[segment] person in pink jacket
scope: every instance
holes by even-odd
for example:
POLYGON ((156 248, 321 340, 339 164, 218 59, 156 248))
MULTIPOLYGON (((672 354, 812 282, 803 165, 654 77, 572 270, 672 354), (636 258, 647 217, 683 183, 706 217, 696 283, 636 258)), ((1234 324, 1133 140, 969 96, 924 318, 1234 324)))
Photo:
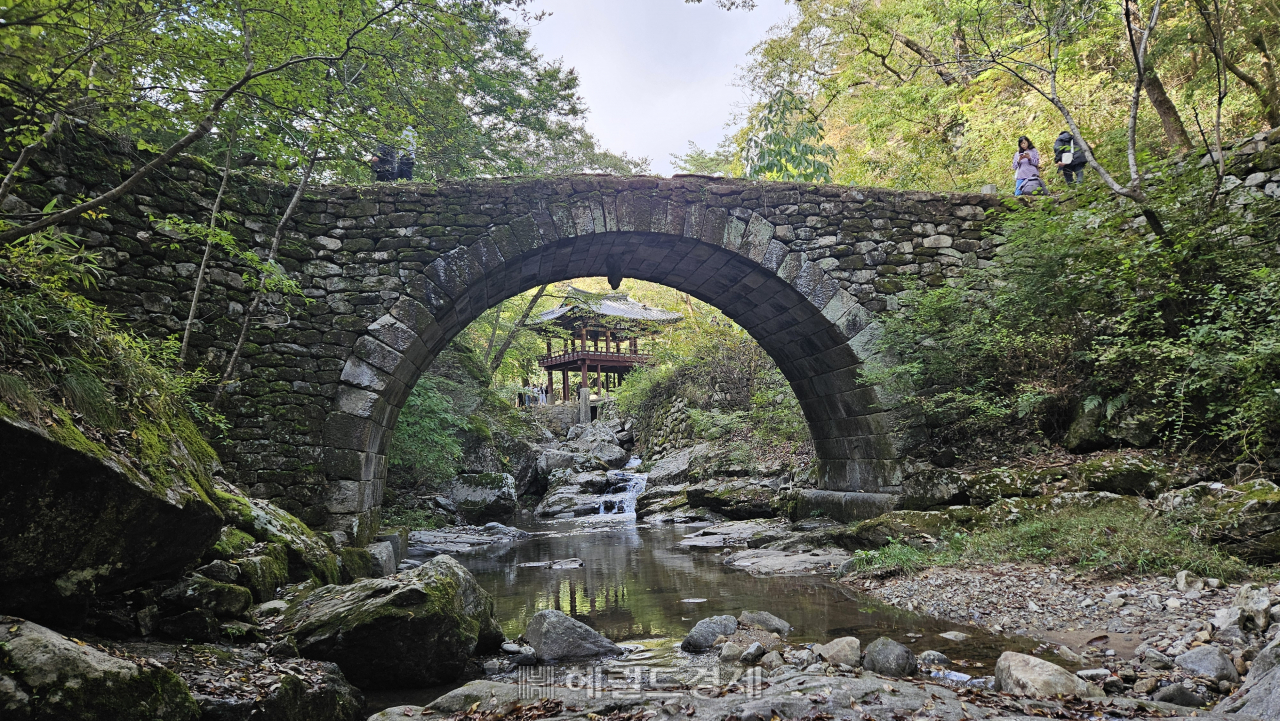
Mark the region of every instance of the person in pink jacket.
POLYGON ((1045 187, 1040 175, 1040 156, 1031 140, 1026 135, 1018 138, 1018 150, 1014 157, 1012 165, 1014 171, 1015 189, 1015 196, 1040 193, 1044 191, 1045 187))

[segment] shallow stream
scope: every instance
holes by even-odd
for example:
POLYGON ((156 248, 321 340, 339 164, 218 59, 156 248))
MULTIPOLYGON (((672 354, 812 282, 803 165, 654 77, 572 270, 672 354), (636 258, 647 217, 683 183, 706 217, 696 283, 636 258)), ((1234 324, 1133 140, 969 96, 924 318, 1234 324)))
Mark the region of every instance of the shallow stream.
MULTIPOLYGON (((637 524, 633 513, 614 512, 612 503, 600 515, 540 524, 527 514, 514 523, 533 536, 454 555, 495 598, 497 616, 508 639, 518 638, 535 612, 555 608, 583 622, 615 641, 635 650, 611 666, 635 665, 678 667, 704 662, 678 650, 679 642, 700 618, 749 610, 765 610, 791 623, 794 628, 787 640, 793 643, 823 643, 840 636, 856 636, 865 644, 883 635, 908 645, 917 654, 929 648, 966 662, 966 672, 975 676, 988 675, 1000 653, 1007 650, 1029 651, 1034 641, 997 637, 981 630, 931 618, 892 607, 821 576, 753 576, 725 565, 720 551, 680 547, 680 539, 700 526, 637 524), (961 642, 942 638, 939 634, 959 630, 971 636, 961 642)), ((449 688, 377 693, 370 704, 426 703, 449 688)))

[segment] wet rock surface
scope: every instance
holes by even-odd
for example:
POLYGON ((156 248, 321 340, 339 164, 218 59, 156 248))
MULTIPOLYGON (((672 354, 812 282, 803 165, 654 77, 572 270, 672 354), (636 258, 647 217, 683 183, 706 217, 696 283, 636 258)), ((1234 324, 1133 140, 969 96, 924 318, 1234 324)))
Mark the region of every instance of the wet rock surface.
POLYGON ((200 718, 200 711, 181 678, 154 660, 68 637, 32 622, 10 616, 0 616, 0 713, 5 719, 119 719, 123 721, 149 721, 153 719, 184 721, 200 718))
POLYGON ((41 428, 11 416, 0 417, 0 457, 5 459, 6 480, 0 488, 0 610, 49 623, 78 619, 91 595, 122 590, 191 565, 215 543, 224 524, 222 511, 211 501, 214 474, 221 470, 218 459, 189 420, 182 418, 170 424, 149 423, 137 429, 154 444, 145 461, 141 458, 138 432, 126 441, 98 437, 91 441, 66 417, 41 428))
POLYGON ((509 520, 518 508, 516 481, 511 474, 496 472, 463 474, 456 477, 448 486, 448 495, 460 515, 467 523, 482 524, 492 521, 501 522, 509 520))
POLYGON ((283 617, 284 627, 304 657, 337 663, 352 682, 361 688, 422 687, 458 679, 472 653, 496 650, 503 637, 494 617, 492 599, 475 581, 469 572, 450 557, 441 555, 414 569, 384 578, 369 579, 349 585, 326 585, 299 597, 290 604, 283 617))
POLYGON ((587 659, 622 654, 621 648, 585 624, 555 610, 543 610, 534 615, 525 631, 525 636, 539 661, 550 661, 587 659))
POLYGON ((495 522, 491 522, 482 526, 452 526, 435 530, 410 531, 409 536, 409 557, 416 559, 430 558, 438 555, 460 553, 496 544, 515 542, 529 537, 529 532, 495 522))

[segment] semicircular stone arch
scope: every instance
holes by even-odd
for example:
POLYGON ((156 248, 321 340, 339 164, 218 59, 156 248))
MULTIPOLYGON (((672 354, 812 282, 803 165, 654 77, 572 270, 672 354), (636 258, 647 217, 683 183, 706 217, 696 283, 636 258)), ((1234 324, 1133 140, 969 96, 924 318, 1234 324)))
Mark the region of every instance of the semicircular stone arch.
POLYGON ((447 343, 485 310, 510 297, 543 284, 590 276, 646 280, 675 288, 716 307, 749 332, 778 365, 797 395, 814 439, 819 492, 863 515, 899 506, 909 466, 903 458, 924 431, 891 397, 859 380, 859 369, 874 348, 876 311, 893 305, 892 295, 909 286, 944 281, 943 268, 963 265, 966 233, 974 260, 983 243, 981 226, 991 198, 741 182, 701 179, 665 181, 575 177, 561 181, 489 183, 481 186, 489 202, 473 204, 472 238, 439 256, 419 272, 398 273, 398 299, 356 338, 324 425, 324 468, 328 483, 328 527, 362 537, 375 525, 386 476, 386 450, 399 410, 420 375, 447 343), (944 247, 957 263, 919 270, 944 247), (860 301, 855 293, 866 284, 878 290, 884 301, 860 301))
MULTIPOLYGON (((272 499, 316 528, 343 531, 362 544, 376 526, 386 470, 385 450, 400 407, 421 372, 450 339, 489 306, 539 284, 586 276, 631 277, 675 287, 717 307, 749 331, 783 370, 801 402, 816 444, 820 490, 827 502, 864 515, 912 500, 920 473, 908 453, 926 429, 894 399, 859 382, 857 370, 874 347, 876 313, 896 310, 900 292, 954 281, 965 267, 993 263, 1000 238, 985 227, 1001 200, 994 195, 946 194, 679 176, 675 178, 572 176, 546 179, 480 179, 434 186, 416 183, 318 187, 304 194, 278 259, 313 302, 304 306, 275 298, 279 322, 254 324, 222 407, 231 427, 218 440, 226 477, 253 495, 272 499)), ((92 295, 140 332, 162 337, 183 331, 201 257, 194 244, 177 245, 149 219, 174 214, 191 219, 204 218, 220 186, 218 170, 193 157, 182 157, 70 231, 99 252, 104 277, 92 295)), ((38 208, 62 194, 106 192, 111 179, 142 162, 135 152, 74 132, 33 160, 30 175, 7 201, 38 208)), ((192 351, 207 368, 222 369, 235 344, 252 292, 241 277, 252 270, 223 257, 210 267, 198 308, 192 351)), ((227 230, 263 254, 293 189, 239 173, 222 204, 231 217, 227 230)))

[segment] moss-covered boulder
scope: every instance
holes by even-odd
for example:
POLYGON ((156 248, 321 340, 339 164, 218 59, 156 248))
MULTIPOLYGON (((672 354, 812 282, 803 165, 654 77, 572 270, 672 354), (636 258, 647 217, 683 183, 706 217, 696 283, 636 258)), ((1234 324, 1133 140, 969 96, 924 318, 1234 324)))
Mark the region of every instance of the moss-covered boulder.
POLYGON ((345 547, 339 550, 340 570, 342 578, 342 583, 351 583, 359 579, 373 577, 374 558, 367 548, 345 547))
POLYGON ((290 581, 314 580, 321 584, 331 584, 339 581, 340 575, 337 557, 323 539, 297 518, 266 500, 248 498, 225 488, 220 488, 215 491, 215 500, 225 513, 230 525, 257 541, 277 544, 285 550, 287 558, 287 569, 290 581))
POLYGON ((1202 514, 1209 519, 1209 526, 1214 540, 1227 546, 1232 552, 1255 562, 1274 563, 1280 560, 1280 486, 1266 479, 1255 479, 1228 487, 1214 488, 1206 487, 1198 499, 1202 514))
POLYGON ((1046 489, 1046 485, 1059 479, 1062 474, 1060 470, 1049 470, 996 468, 976 474, 965 479, 965 484, 970 502, 976 505, 986 506, 1002 498, 1031 497, 1042 495, 1046 489))
POLYGON ((493 600, 462 565, 442 554, 418 568, 388 577, 363 580, 353 584, 324 586, 292 602, 284 617, 302 657, 335 662, 351 682, 363 689, 425 687, 451 682, 461 675, 471 654, 495 650, 504 638, 495 618, 493 600))
POLYGON ((241 617, 246 613, 253 601, 251 592, 243 586, 217 581, 196 573, 183 579, 162 593, 161 598, 172 606, 185 610, 203 610, 219 618, 230 619, 241 617))
POLYGON ((945 511, 918 511, 902 510, 889 512, 875 518, 843 526, 838 526, 813 532, 803 537, 813 545, 815 541, 825 540, 821 545, 835 546, 849 550, 873 550, 885 547, 895 541, 918 547, 931 546, 939 540, 945 531, 957 528, 967 528, 972 526, 977 511, 969 508, 958 508, 945 511))
POLYGON ((289 583, 288 555, 283 545, 272 543, 266 543, 255 549, 261 552, 235 559, 233 563, 240 569, 241 574, 239 583, 251 590, 255 602, 262 603, 275 599, 276 591, 289 583))
POLYGON ((1100 404, 1086 410, 1082 403, 1077 403, 1074 409, 1073 419, 1063 440, 1063 446, 1069 451, 1075 453, 1088 453, 1106 448, 1112 444, 1112 440, 1101 431, 1101 424, 1104 419, 1104 409, 1100 404))
POLYGON ((14 617, 0 616, 0 718, 28 721, 93 721, 104 719, 115 721, 193 721, 200 717, 200 711, 183 681, 170 670, 150 664, 139 664, 110 655, 94 647, 65 637, 45 627, 14 617))
POLYGON ((79 614, 90 595, 123 590, 155 577, 176 573, 200 558, 218 539, 224 516, 212 500, 214 475, 219 460, 187 418, 141 423, 127 435, 87 437, 64 411, 56 410, 43 428, 21 419, 0 404, 0 457, 4 462, 0 475, 0 610, 36 620, 59 620, 79 614))
POLYGON ((494 521, 503 522, 509 521, 518 508, 518 499, 515 479, 508 473, 476 473, 458 475, 448 487, 448 496, 458 509, 458 513, 469 523, 478 524, 494 521))
POLYGON ((778 495, 774 488, 767 483, 752 479, 737 479, 716 478, 686 487, 685 494, 688 505, 694 508, 705 508, 720 514, 731 520, 744 520, 764 518, 771 518, 777 515, 777 510, 774 505, 778 495))
POLYGON ((1168 465, 1155 459, 1114 454, 1108 454, 1078 463, 1071 467, 1069 474, 1087 490, 1153 498, 1178 484, 1178 477, 1168 465))
POLYGON ((961 475, 954 470, 941 468, 923 468, 909 475, 903 480, 902 501, 903 507, 910 510, 926 510, 937 507, 968 503, 969 499, 968 487, 961 475))
POLYGON ((206 560, 210 561, 219 560, 226 561, 234 559, 240 556, 256 543, 255 538, 232 526, 224 526, 220 533, 219 539, 205 555, 206 560))

